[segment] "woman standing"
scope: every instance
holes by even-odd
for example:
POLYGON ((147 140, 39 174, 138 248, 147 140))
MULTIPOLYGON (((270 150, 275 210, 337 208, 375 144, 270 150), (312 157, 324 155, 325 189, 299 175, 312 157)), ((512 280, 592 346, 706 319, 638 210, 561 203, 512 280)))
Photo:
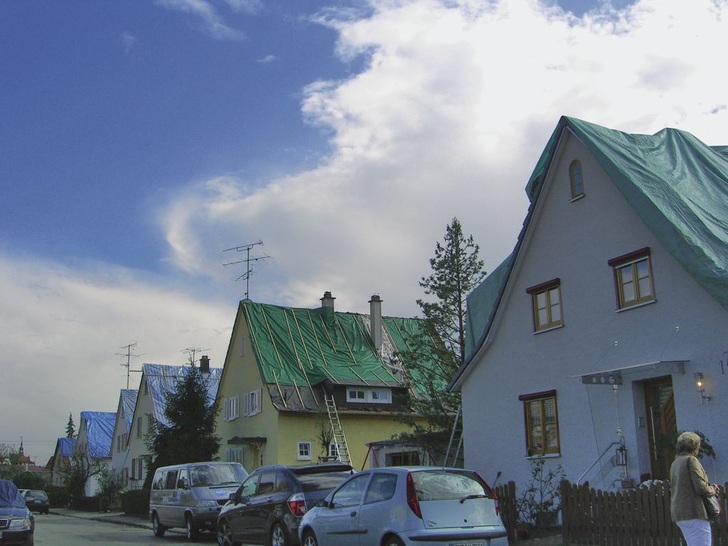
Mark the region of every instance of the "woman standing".
POLYGON ((676 446, 677 454, 670 470, 671 498, 671 519, 679 526, 688 546, 711 546, 711 528, 703 499, 717 493, 717 486, 711 485, 705 471, 697 457, 700 446, 700 436, 692 432, 684 432, 679 435, 676 446))

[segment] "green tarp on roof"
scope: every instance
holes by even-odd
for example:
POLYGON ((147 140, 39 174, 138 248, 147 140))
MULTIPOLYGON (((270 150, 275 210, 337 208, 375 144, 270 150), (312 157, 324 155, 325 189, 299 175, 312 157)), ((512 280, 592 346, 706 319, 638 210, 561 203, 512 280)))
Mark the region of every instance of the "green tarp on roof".
MULTIPOLYGON (((557 150, 558 143, 566 130, 570 131, 593 155, 631 206, 665 248, 706 291, 728 310, 728 146, 707 146, 690 134, 676 129, 664 129, 653 135, 636 135, 606 128, 571 117, 562 117, 547 144, 526 187, 530 202, 535 202, 557 150)), ((503 284, 511 257, 468 296, 468 320, 466 364, 485 337, 503 284)), ((522 232, 513 255, 518 253, 523 236, 522 232)), ((530 220, 532 207, 523 225, 525 230, 530 220)))
POLYGON ((406 379, 399 369, 397 353, 409 349, 408 343, 424 333, 422 322, 418 319, 383 317, 384 331, 381 355, 376 351, 370 335, 369 315, 337 312, 326 308, 309 309, 284 307, 268 304, 259 304, 246 299, 242 303, 254 350, 264 383, 271 384, 304 386, 317 384, 327 380, 348 385, 373 385, 404 386, 406 379))

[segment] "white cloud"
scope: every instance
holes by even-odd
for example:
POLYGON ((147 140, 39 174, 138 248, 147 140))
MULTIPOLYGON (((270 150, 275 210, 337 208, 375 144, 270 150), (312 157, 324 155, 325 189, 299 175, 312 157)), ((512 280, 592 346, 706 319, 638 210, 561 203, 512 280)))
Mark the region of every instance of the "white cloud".
POLYGON ((222 238, 240 243, 262 238, 273 261, 266 265, 264 278, 255 279, 255 300, 314 306, 325 290, 333 290, 339 309, 365 310, 367 297, 378 292, 385 301, 385 313, 416 314, 414 301, 422 295, 417 281, 429 272, 429 258, 452 216, 457 216, 480 245, 482 257, 491 271, 511 250, 527 209, 524 186, 561 114, 629 132, 653 133, 668 125, 688 130, 710 144, 724 140, 728 118, 720 69, 728 35, 725 31, 726 3, 698 0, 687 5, 680 0, 645 0, 621 11, 605 5, 579 19, 558 8, 546 8, 531 0, 445 2, 433 0, 373 2, 369 11, 328 11, 317 20, 339 32, 338 53, 345 61, 363 55, 368 62, 365 70, 344 81, 316 81, 305 88, 301 112, 307 122, 331 133, 332 154, 318 168, 269 181, 264 187, 247 187, 243 180, 195 184, 169 206, 177 220, 166 225, 174 262, 187 269, 204 261, 205 250, 233 246, 210 242, 222 238))
MULTIPOLYGON (((131 369, 139 369, 144 362, 181 365, 188 361, 184 349, 193 347, 207 350, 214 367, 223 365, 236 310, 235 306, 197 300, 186 291, 165 285, 160 279, 144 279, 127 270, 95 264, 79 264, 69 267, 34 259, 3 255, 0 259, 0 321, 3 325, 0 341, 4 351, 3 380, 0 384, 0 415, 23 417, 4 421, 0 443, 18 445, 23 435, 25 453, 44 465, 54 449, 56 439, 64 435, 69 412, 78 426, 80 411, 116 411, 120 389, 127 387, 125 359, 119 356, 125 344, 136 342, 139 358, 131 361, 131 369)), ((139 373, 130 375, 130 388, 138 387, 139 373)))
MULTIPOLYGON (((156 0, 156 4, 166 8, 191 14, 197 18, 202 24, 204 29, 215 39, 228 40, 237 40, 245 38, 245 34, 241 31, 235 29, 225 24, 212 3, 206 0, 156 0)), ((228 3, 232 6, 237 6, 246 3, 232 1, 228 3)))

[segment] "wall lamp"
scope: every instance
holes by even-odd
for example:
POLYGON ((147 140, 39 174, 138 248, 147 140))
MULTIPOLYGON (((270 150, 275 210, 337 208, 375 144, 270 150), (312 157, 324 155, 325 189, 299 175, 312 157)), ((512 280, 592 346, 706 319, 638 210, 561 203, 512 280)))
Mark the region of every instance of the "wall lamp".
POLYGON ((701 397, 701 405, 705 401, 711 401, 711 395, 706 394, 705 389, 703 378, 703 372, 696 372, 694 375, 695 379, 696 387, 701 397))

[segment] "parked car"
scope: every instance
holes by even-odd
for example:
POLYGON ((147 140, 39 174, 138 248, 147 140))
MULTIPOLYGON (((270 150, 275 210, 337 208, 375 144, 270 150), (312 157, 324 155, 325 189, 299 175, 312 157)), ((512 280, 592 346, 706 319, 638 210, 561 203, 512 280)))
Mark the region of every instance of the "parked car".
POLYGON ((27 490, 22 490, 26 505, 29 510, 47 514, 49 513, 50 505, 50 500, 47 494, 44 490, 27 490))
POLYGON ((196 539, 200 531, 215 531, 219 512, 231 495, 249 475, 241 463, 227 462, 197 462, 161 467, 155 471, 150 492, 149 511, 154 534, 158 537, 163 537, 167 529, 175 527, 185 527, 188 541, 196 539))
POLYGON ((471 470, 437 467, 380 467, 359 472, 340 485, 321 502, 305 514, 299 527, 301 546, 412 546, 426 544, 430 546, 508 546, 507 533, 500 516, 498 503, 493 491, 477 473, 471 470))
POLYGON ((21 546, 32 546, 34 542, 34 517, 26 506, 24 499, 12 481, 0 479, 0 544, 9 544, 21 546))
POLYGON ((301 518, 314 503, 322 499, 334 488, 354 473, 353 468, 348 464, 338 462, 296 466, 273 465, 257 468, 230 498, 229 502, 222 508, 218 518, 218 545, 223 546, 233 546, 241 543, 264 544, 271 546, 294 546, 299 543, 298 528, 301 518))

